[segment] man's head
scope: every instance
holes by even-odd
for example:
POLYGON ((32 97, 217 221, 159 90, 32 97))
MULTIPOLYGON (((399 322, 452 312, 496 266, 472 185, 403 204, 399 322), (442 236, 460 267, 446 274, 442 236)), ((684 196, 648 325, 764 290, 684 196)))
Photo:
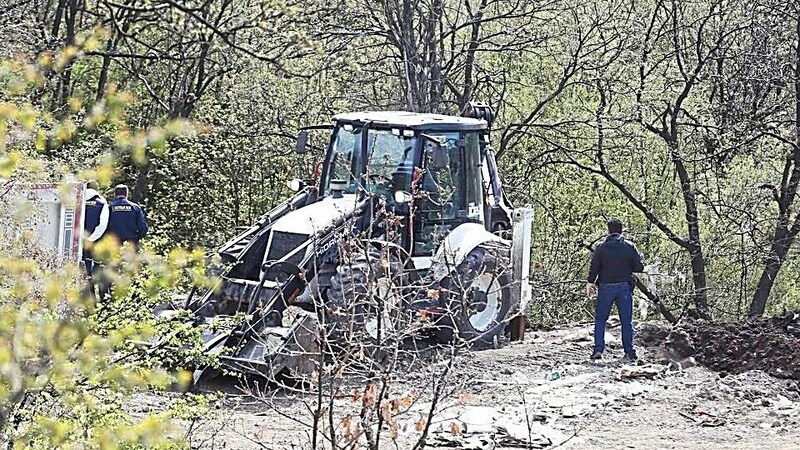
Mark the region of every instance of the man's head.
POLYGON ((87 187, 88 189, 92 189, 96 191, 99 191, 99 183, 95 180, 90 180, 88 181, 87 182, 87 187))
POLYGON ((612 218, 607 222, 608 230, 608 234, 621 234, 623 229, 623 226, 622 221, 616 218, 612 218))
POLYGON ((128 187, 124 184, 117 184, 114 189, 114 193, 115 197, 123 197, 127 198, 129 192, 128 187))

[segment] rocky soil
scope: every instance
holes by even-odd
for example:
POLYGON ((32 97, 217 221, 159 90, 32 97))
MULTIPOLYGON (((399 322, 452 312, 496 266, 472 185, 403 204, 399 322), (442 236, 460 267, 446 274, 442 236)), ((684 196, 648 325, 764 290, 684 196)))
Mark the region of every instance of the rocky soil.
MULTIPOLYGON (((589 361, 592 337, 590 323, 528 332, 525 341, 495 349, 457 355, 448 380, 447 393, 437 406, 427 448, 495 449, 516 448, 619 449, 631 448, 656 449, 800 449, 800 384, 797 380, 800 345, 793 329, 799 320, 795 314, 775 319, 751 322, 741 327, 696 323, 673 329, 659 323, 637 324, 640 364, 623 365, 618 326, 610 326, 607 338, 609 349, 601 362, 589 361)), ((314 394, 285 390, 263 392, 260 399, 238 392, 234 386, 221 381, 206 388, 228 392, 212 411, 211 417, 192 424, 191 440, 194 448, 309 449, 314 394)), ((420 435, 416 424, 431 409, 431 385, 444 363, 440 362, 423 369, 399 372, 387 397, 405 405, 395 416, 395 430, 385 430, 381 449, 411 449, 420 435)), ((351 392, 344 390, 334 403, 336 428, 340 436, 349 430, 347 414, 356 419, 358 409, 351 392)), ((171 397, 143 396, 135 407, 142 411, 158 410, 181 396, 176 393, 171 397)))

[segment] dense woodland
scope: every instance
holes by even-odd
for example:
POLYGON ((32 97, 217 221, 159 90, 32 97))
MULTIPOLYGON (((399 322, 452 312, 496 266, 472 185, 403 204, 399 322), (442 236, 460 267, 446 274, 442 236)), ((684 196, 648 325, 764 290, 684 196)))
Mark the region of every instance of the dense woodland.
POLYGON ((308 176, 320 154, 294 154, 297 127, 327 122, 339 111, 396 109, 456 114, 470 101, 490 103, 497 116, 491 135, 511 203, 535 207, 533 321, 550 323, 588 318, 592 311, 582 289, 591 248, 603 234, 606 219, 620 216, 650 267, 644 285, 673 315, 733 320, 800 307, 800 66, 800 2, 783 0, 367 0, 363 1, 231 0, 0 0, 0 214, 10 221, 5 196, 15 180, 61 180, 67 177, 96 177, 107 187, 122 181, 132 186, 134 200, 145 206, 151 226, 146 280, 135 286, 121 282, 117 306, 81 303, 76 270, 55 270, 12 232, 0 228, 0 337, 11 346, 0 348, 0 437, 11 445, 52 448, 74 439, 84 439, 88 447, 113 448, 120 440, 149 448, 163 436, 163 420, 188 417, 206 404, 202 397, 183 400, 165 415, 134 420, 121 413, 122 393, 138 388, 164 388, 177 380, 120 356, 120 345, 144 330, 141 302, 131 301, 130 290, 152 300, 190 275, 200 282, 202 256, 288 195, 287 179, 308 176))
POLYGON ((131 183, 135 200, 145 205, 155 232, 150 244, 162 250, 178 245, 214 248, 237 226, 246 225, 286 194, 285 180, 309 172, 315 156, 292 154, 296 127, 328 121, 337 112, 364 109, 398 109, 457 114, 469 100, 491 103, 498 116, 492 136, 512 202, 537 207, 535 250, 538 303, 533 313, 546 321, 575 317, 585 308, 580 289, 590 244, 602 235, 605 218, 620 215, 652 268, 658 294, 672 310, 728 319, 796 306, 800 300, 796 238, 800 230, 800 67, 800 6, 794 1, 600 1, 410 0, 326 3, 282 1, 233 1, 4 1, 1 14, 2 58, 38 61, 65 47, 80 55, 60 69, 45 72, 46 82, 22 99, 56 117, 85 116, 111 92, 128 92, 126 123, 78 131, 40 150, 44 156, 78 170, 111 154, 117 155, 115 180, 131 183), (141 129, 182 117, 202 126, 196 135, 171 139, 133 156, 115 150, 112 137, 124 129, 141 129))

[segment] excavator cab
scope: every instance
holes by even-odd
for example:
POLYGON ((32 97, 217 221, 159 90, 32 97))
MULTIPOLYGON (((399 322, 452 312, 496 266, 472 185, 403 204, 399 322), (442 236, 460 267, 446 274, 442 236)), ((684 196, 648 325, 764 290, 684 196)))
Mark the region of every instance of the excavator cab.
POLYGON ((509 209, 500 194, 501 187, 488 137, 489 123, 483 119, 402 112, 368 112, 342 114, 334 118, 335 124, 320 178, 319 192, 322 196, 364 193, 384 198, 395 213, 404 218, 400 244, 412 257, 423 260, 432 257, 445 235, 461 224, 469 222, 481 224, 489 231, 508 230, 510 222, 509 209))

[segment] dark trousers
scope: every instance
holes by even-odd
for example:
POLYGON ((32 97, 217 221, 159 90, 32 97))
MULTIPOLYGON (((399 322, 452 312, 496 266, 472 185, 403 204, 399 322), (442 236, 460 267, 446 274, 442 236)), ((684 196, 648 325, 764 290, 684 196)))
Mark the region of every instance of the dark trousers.
POLYGON ((106 296, 110 294, 111 285, 106 274, 102 271, 103 267, 98 262, 94 261, 88 251, 84 250, 83 264, 85 268, 87 279, 87 285, 85 294, 87 297, 92 297, 95 301, 104 299, 106 296))
POLYGON ((97 299, 101 301, 105 299, 111 294, 111 290, 112 286, 107 273, 103 269, 95 277, 98 290, 97 295, 97 299))
POLYGON ((91 278, 93 275, 95 264, 94 260, 90 257, 84 257, 83 260, 84 265, 87 277, 91 278))
POLYGON ((632 322, 633 310, 633 303, 631 287, 630 283, 626 282, 619 283, 600 283, 596 303, 595 328, 594 336, 595 344, 595 350, 601 352, 605 350, 605 335, 606 323, 608 319, 613 305, 616 304, 619 314, 622 331, 623 348, 626 353, 634 351, 633 340, 633 334, 634 334, 632 322))
POLYGON ((91 297, 94 298, 96 297, 95 286, 94 273, 96 265, 89 252, 88 249, 83 249, 83 256, 82 261, 86 274, 86 285, 85 290, 83 295, 87 298, 91 297))
POLYGON ((91 279, 96 265, 95 261, 93 260, 93 256, 91 251, 88 246, 83 248, 82 253, 82 261, 83 261, 87 276, 91 279))

